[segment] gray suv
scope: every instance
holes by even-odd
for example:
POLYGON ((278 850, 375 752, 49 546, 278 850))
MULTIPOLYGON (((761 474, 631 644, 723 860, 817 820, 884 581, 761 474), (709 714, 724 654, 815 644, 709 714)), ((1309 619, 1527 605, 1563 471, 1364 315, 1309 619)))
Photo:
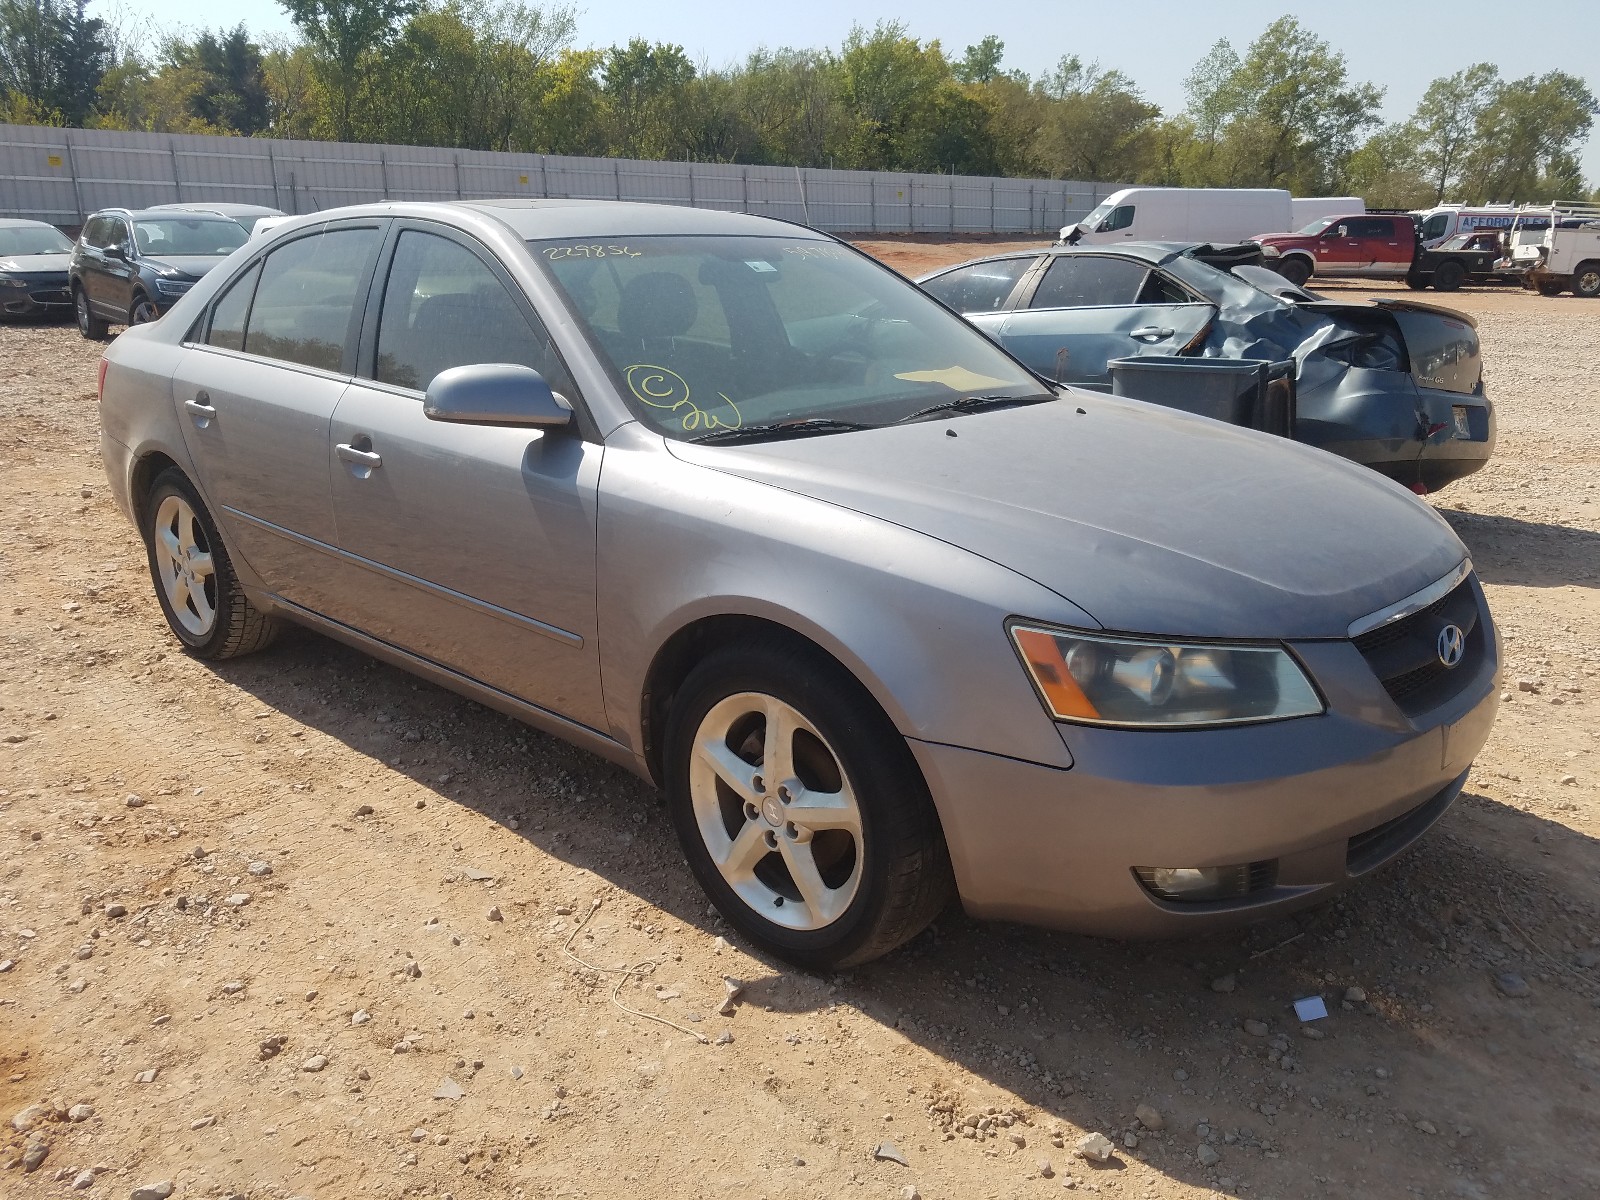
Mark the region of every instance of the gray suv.
POLYGON ((134 325, 156 320, 213 267, 246 242, 249 234, 238 222, 219 214, 147 210, 105 209, 90 216, 75 247, 69 271, 69 284, 80 333, 87 339, 104 339, 110 325, 134 325))

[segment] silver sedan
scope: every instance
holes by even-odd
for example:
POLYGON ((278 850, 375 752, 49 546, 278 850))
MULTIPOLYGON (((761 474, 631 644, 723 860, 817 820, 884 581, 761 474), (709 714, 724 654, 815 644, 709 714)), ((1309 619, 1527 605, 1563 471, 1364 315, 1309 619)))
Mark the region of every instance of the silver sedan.
POLYGON ((507 201, 366 206, 293 219, 232 255, 155 323, 127 331, 107 350, 100 379, 104 458, 115 494, 147 544, 156 594, 176 637, 194 655, 215 660, 264 648, 284 620, 305 624, 627 766, 663 789, 690 867, 725 917, 767 951, 814 968, 864 962, 913 938, 955 894, 972 914, 1117 935, 1174 935, 1279 913, 1323 898, 1399 854, 1450 807, 1495 715, 1498 640, 1463 546, 1433 511, 1393 483, 1315 450, 1139 402, 1054 388, 902 278, 823 233, 762 218, 651 205, 507 201))

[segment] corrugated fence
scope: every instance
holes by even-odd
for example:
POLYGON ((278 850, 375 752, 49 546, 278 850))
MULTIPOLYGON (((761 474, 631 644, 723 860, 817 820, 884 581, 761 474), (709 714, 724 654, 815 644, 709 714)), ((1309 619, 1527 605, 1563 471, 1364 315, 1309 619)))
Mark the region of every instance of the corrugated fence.
POLYGON ((1081 217, 1121 184, 836 170, 711 163, 658 162, 385 145, 121 132, 0 124, 0 214, 74 226, 98 208, 210 201, 258 204, 298 214, 376 200, 442 200, 510 197, 616 199, 692 205, 783 218, 833 232, 1045 233, 1081 217))

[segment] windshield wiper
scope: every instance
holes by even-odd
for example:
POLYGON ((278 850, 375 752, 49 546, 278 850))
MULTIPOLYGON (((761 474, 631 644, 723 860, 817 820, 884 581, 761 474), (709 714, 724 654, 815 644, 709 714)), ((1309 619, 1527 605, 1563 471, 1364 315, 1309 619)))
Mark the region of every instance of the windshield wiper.
POLYGON ((970 412, 982 409, 1053 401, 1057 397, 1047 394, 1035 394, 1022 396, 1002 395, 970 395, 935 404, 913 412, 895 422, 901 424, 915 421, 945 412, 970 412))
POLYGON ((880 427, 872 424, 826 418, 803 418, 734 428, 724 428, 688 440, 699 444, 722 442, 772 440, 786 437, 856 431, 880 427))

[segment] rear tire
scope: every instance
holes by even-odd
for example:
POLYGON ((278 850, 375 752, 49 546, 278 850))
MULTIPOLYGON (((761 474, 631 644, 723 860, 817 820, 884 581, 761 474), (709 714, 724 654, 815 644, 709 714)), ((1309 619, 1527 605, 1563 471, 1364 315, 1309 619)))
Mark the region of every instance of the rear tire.
POLYGON ((1572 290, 1574 295, 1586 298, 1600 298, 1600 261, 1590 261, 1581 262, 1572 275, 1572 290))
POLYGON ((738 641, 715 650, 691 671, 672 701, 666 729, 665 786, 667 804, 691 870, 725 919, 765 951, 808 969, 832 970, 879 958, 919 934, 937 915, 954 891, 948 852, 926 784, 903 738, 856 679, 814 648, 775 637, 738 641))
POLYGON ((1296 286, 1303 286, 1314 272, 1311 266, 1302 256, 1296 255, 1281 259, 1273 269, 1292 284, 1296 286))
POLYGON ((278 634, 279 621, 253 607, 241 588, 217 527, 190 481, 174 467, 158 476, 142 506, 141 531, 145 539, 149 566, 158 600, 170 627, 188 651, 201 659, 218 660, 241 656, 265 648, 278 634))
POLYGON ((104 341, 108 337, 109 326, 107 322, 95 316, 90 308, 86 294, 80 285, 73 289, 75 316, 80 335, 87 340, 104 341))
POLYGON ((1547 297, 1555 297, 1560 295, 1566 290, 1561 284, 1546 282, 1537 285, 1537 289, 1540 295, 1547 297))
POLYGON ((1452 292, 1457 290, 1466 282, 1467 272, 1464 266, 1457 260, 1447 260, 1437 267, 1433 276, 1432 285, 1436 290, 1443 292, 1452 292))

